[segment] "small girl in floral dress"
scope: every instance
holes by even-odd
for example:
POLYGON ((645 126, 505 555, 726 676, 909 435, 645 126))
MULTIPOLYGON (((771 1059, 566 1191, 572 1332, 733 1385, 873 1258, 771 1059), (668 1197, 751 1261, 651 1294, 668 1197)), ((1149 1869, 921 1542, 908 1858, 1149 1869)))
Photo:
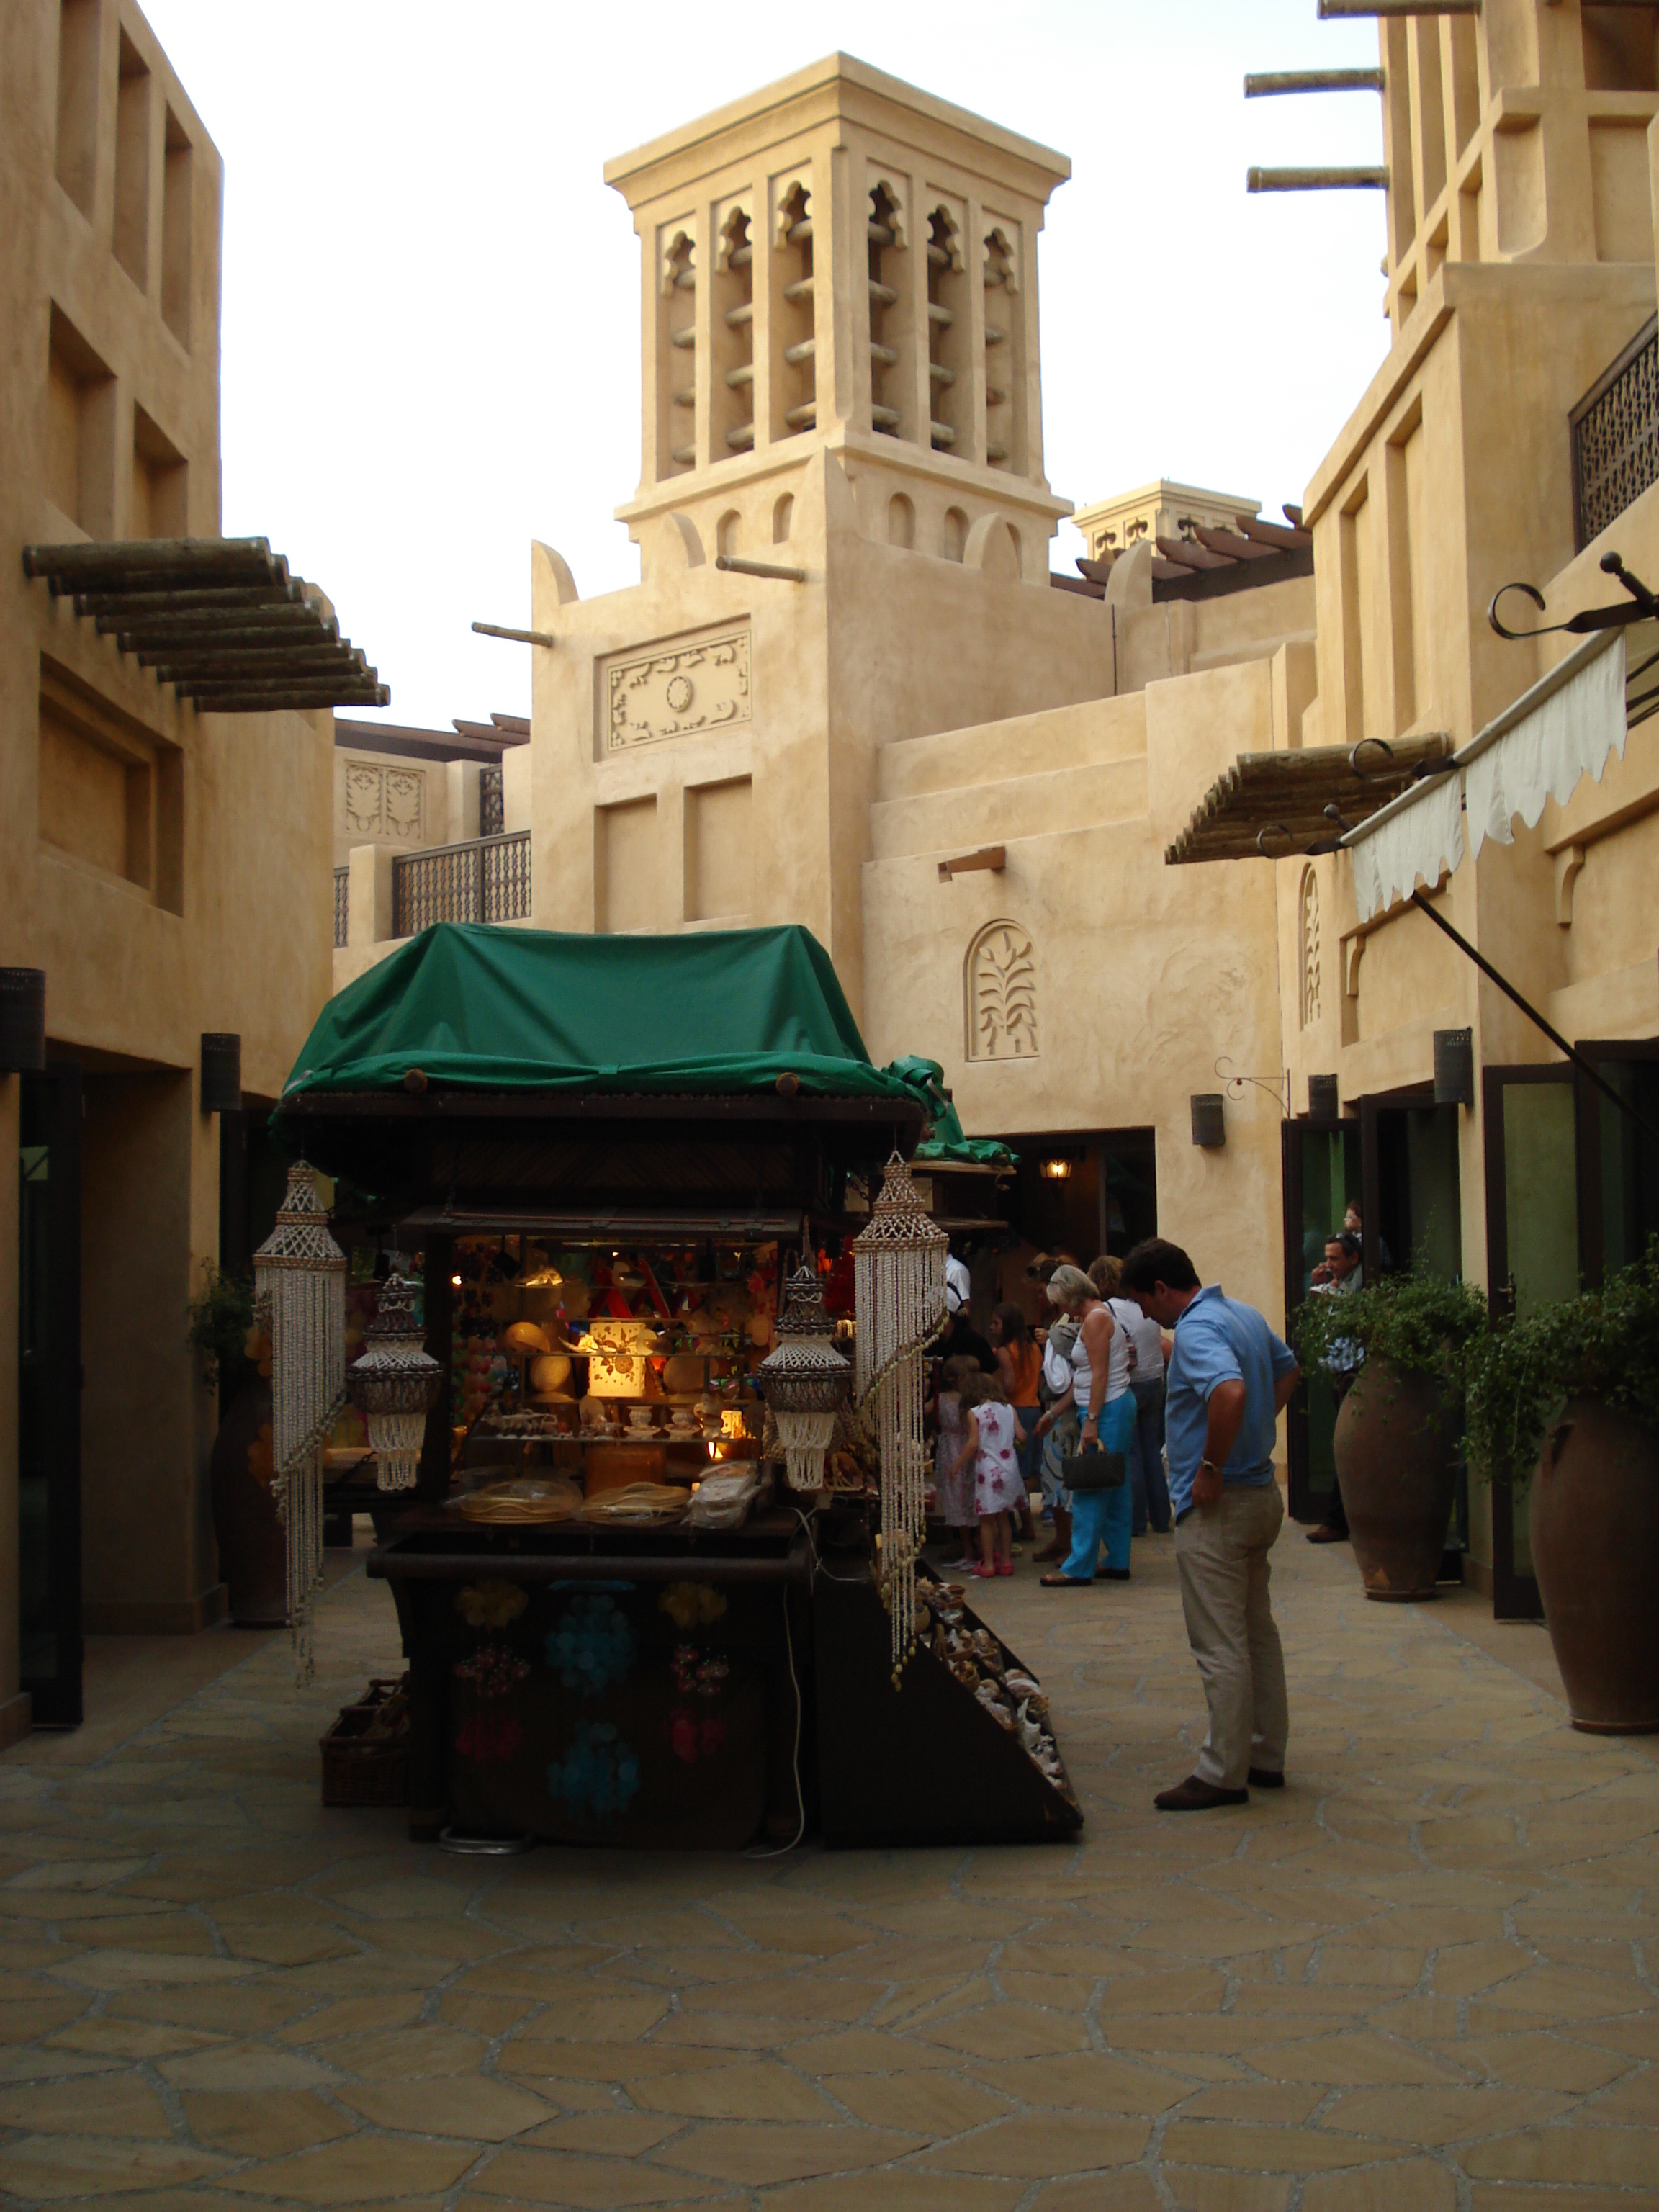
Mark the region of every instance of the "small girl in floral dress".
POLYGON ((1016 1453, 1017 1419, 999 1377, 981 1373, 967 1379, 960 1396, 968 1413, 967 1430, 958 1469, 972 1466, 981 1559, 971 1571, 979 1579, 1012 1574, 1010 1514, 1018 1510, 1024 1492, 1016 1453))

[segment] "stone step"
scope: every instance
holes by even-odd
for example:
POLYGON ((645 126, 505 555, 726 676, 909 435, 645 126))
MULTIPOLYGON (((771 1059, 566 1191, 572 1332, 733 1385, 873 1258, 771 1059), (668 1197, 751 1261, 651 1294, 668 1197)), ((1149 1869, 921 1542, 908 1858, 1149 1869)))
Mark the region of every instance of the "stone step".
POLYGON ((893 800, 1005 781, 1024 774, 1104 764, 1145 754, 1146 728, 1144 693, 1107 698, 893 743, 882 748, 878 757, 878 800, 893 800))
POLYGON ((1133 820, 1147 812, 1146 763, 1142 751, 1121 758, 1072 767, 1046 768, 1033 774, 876 802, 871 814, 871 859, 877 862, 925 854, 963 854, 985 846, 1133 820))

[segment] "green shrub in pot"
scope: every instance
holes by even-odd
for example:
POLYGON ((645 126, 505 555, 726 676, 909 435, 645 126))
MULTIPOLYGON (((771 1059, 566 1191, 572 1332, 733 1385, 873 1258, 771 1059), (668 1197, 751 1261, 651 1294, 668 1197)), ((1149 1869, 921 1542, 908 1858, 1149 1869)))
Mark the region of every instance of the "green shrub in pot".
POLYGON ((1611 1278, 1603 1288, 1543 1308, 1492 1335, 1472 1364, 1467 1420, 1471 1457, 1493 1479, 1528 1487, 1532 1557, 1546 1618, 1575 1726, 1593 1733, 1659 1733, 1659 1613, 1651 1598, 1659 1568, 1659 1238, 1653 1239, 1642 1260, 1611 1278))
POLYGON ((1468 1454, 1485 1473, 1524 1483, 1535 1469, 1552 1419, 1570 1400, 1592 1399, 1626 1414, 1659 1435, 1659 1239, 1656 1236, 1643 1259, 1612 1277, 1602 1289, 1544 1307, 1489 1335, 1471 1364, 1466 1419, 1468 1454))
POLYGON ((1487 1332, 1487 1304, 1480 1289, 1421 1271, 1389 1276, 1359 1290, 1314 1295, 1292 1319, 1292 1340, 1304 1371, 1352 1370, 1352 1381, 1339 1408, 1332 1444, 1355 1559, 1369 1599, 1382 1601, 1416 1601, 1435 1596, 1455 1494, 1465 1380, 1470 1358, 1487 1332))

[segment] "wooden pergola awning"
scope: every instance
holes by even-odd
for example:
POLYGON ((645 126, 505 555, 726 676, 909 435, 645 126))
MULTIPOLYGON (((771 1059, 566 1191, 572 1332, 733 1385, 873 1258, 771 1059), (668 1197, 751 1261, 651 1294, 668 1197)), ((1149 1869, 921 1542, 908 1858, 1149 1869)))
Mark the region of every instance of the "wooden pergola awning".
POLYGON ((46 581, 53 597, 71 596, 77 613, 205 713, 250 713, 390 703, 390 690, 341 631, 331 607, 316 587, 290 575, 286 560, 272 553, 266 539, 186 538, 29 545, 22 550, 25 573, 46 581))
POLYGON ((1437 733, 1394 740, 1367 738, 1351 747, 1332 746, 1243 755, 1212 785, 1174 843, 1165 850, 1167 865, 1240 858, 1281 859, 1331 848, 1341 836, 1450 757, 1449 736, 1437 733), (1335 807, 1340 822, 1325 812, 1327 806, 1335 807))

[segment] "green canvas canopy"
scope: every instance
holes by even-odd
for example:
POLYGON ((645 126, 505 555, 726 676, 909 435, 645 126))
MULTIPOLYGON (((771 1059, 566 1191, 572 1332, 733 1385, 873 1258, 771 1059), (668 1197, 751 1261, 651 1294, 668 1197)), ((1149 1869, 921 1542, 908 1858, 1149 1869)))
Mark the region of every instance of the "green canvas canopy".
POLYGON ((805 927, 790 926, 669 936, 583 935, 442 922, 428 928, 335 996, 322 1011, 283 1090, 283 1104, 307 1093, 393 1091, 417 1069, 429 1085, 492 1091, 578 1090, 622 1094, 733 1093, 769 1090, 788 1074, 806 1096, 901 1099, 936 1110, 925 1086, 872 1063, 826 952, 805 927))

